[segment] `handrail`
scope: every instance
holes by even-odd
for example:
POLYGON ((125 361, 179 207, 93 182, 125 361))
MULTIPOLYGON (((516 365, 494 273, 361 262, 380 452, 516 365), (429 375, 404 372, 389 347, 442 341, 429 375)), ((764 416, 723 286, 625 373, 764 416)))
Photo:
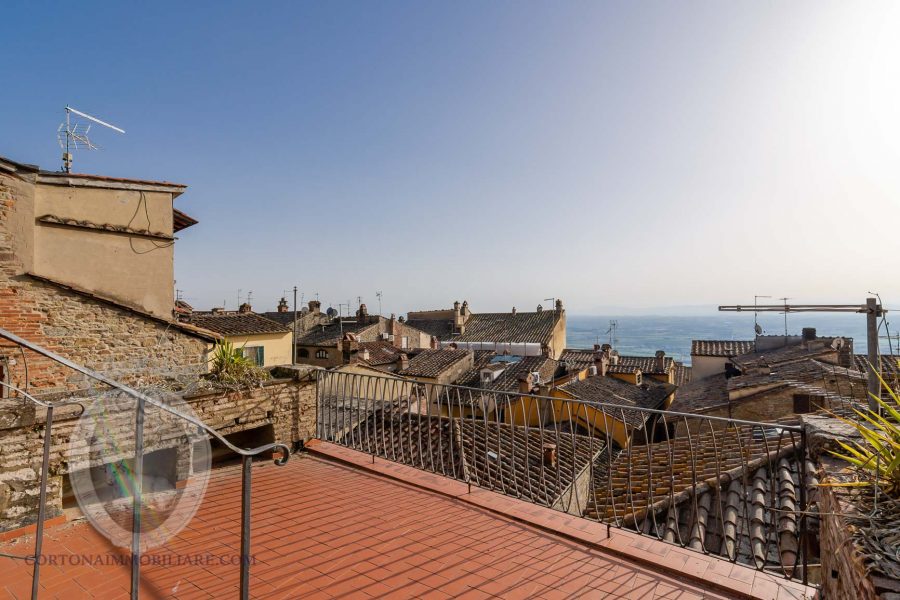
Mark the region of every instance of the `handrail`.
MULTIPOLYGON (((0 337, 8 340, 22 348, 26 348, 97 381, 119 390, 136 400, 134 475, 134 485, 132 510, 131 579, 130 599, 137 600, 140 594, 140 580, 141 550, 140 546, 143 478, 143 431, 145 411, 148 404, 173 415, 191 424, 242 457, 241 543, 239 592, 241 600, 249 600, 250 536, 251 475, 253 457, 271 451, 281 453, 274 461, 277 466, 284 466, 290 458, 290 449, 283 443, 275 442, 249 449, 240 448, 207 424, 131 387, 72 361, 10 332, 0 327, 0 337)), ((34 560, 32 580, 31 599, 36 600, 38 596, 44 525, 46 514, 46 495, 49 473, 49 452, 52 440, 52 430, 54 409, 61 406, 79 404, 84 411, 83 399, 77 398, 55 401, 42 401, 26 391, 11 384, 0 382, 0 386, 13 390, 23 398, 46 409, 40 490, 34 553, 26 556, 2 554, 4 557, 34 560)))
POLYGON ((604 524, 622 528, 759 570, 779 569, 786 578, 808 582, 810 516, 807 509, 806 437, 802 426, 669 411, 596 399, 586 400, 499 389, 422 382, 396 376, 321 370, 317 375, 317 426, 320 439, 371 455, 442 476, 604 524), (791 501, 783 505, 783 493, 790 487, 791 501), (789 486, 786 478, 801 478, 789 486), (780 468, 787 458, 789 471, 780 468))

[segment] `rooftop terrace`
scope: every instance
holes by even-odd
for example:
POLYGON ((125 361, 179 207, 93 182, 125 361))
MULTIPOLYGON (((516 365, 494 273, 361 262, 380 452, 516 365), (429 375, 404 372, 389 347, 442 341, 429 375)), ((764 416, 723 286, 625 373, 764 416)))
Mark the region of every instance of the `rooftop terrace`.
MULTIPOLYGON (((282 468, 264 461, 255 466, 251 584, 252 598, 354 598, 377 597, 458 598, 666 598, 679 600, 739 597, 684 578, 667 575, 654 568, 568 536, 559 535, 502 514, 487 506, 498 500, 514 508, 518 502, 480 489, 475 492, 485 507, 314 455, 300 454, 282 468)), ((190 525, 164 547, 148 553, 142 576, 141 598, 206 598, 237 597, 239 572, 235 564, 219 564, 220 556, 228 562, 239 553, 240 471, 236 466, 216 470, 200 509, 190 525), (212 555, 213 559, 199 565, 177 564, 179 558, 212 555)), ((121 598, 129 594, 128 552, 114 548, 84 520, 46 529, 40 597, 121 598), (114 564, 115 557, 125 558, 127 564, 114 564), (84 559, 66 557, 93 557, 93 566, 84 559)), ((661 544, 667 555, 655 555, 660 566, 677 567, 713 582, 730 580, 748 592, 764 590, 769 581, 764 574, 746 581, 749 569, 661 544)), ((22 598, 30 596, 31 568, 22 562, 0 557, 3 597, 22 598)), ((798 585, 780 581, 767 598, 798 598, 803 594, 798 585)), ((26 553, 33 540, 28 536, 0 544, 0 552, 26 553)), ((634 551, 654 554, 648 540, 635 537, 634 551)), ((559 513, 520 502, 541 519, 541 510, 558 520, 559 513)), ((629 532, 612 531, 619 544, 632 544, 629 532)), ((382 462, 395 470, 406 467, 382 462)), ((344 448, 341 452, 367 457, 344 448)))

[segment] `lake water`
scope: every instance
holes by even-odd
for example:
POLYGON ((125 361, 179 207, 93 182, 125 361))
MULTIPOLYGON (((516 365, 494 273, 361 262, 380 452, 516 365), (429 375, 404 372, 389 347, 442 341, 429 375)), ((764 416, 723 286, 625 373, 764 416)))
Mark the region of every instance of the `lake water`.
MULTIPOLYGON (((690 363, 690 348, 692 339, 754 339, 754 323, 752 313, 728 314, 715 312, 708 316, 607 316, 567 315, 567 346, 571 348, 590 348, 596 343, 609 343, 609 320, 616 320, 618 324, 616 335, 617 341, 614 345, 621 354, 652 356, 658 350, 664 350, 676 359, 690 363)), ((802 327, 815 327, 819 335, 850 337, 854 339, 854 352, 863 353, 867 352, 866 339, 866 320, 863 314, 801 314, 788 314, 788 333, 798 336, 802 327)), ((784 334, 784 315, 769 313, 759 315, 759 322, 766 334, 784 334)), ((893 352, 897 353, 896 329, 891 328, 890 332, 893 336, 893 352)), ((889 353, 888 340, 881 339, 882 353, 889 353)), ((879 335, 885 335, 883 327, 879 335)))

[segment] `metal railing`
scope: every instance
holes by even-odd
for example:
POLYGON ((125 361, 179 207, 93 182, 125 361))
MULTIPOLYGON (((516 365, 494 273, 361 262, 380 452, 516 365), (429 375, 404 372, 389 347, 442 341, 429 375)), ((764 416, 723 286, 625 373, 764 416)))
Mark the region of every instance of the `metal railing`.
MULTIPOLYGON (((240 566, 239 594, 242 600, 249 599, 249 582, 251 523, 251 479, 252 457, 271 452, 281 454, 273 461, 278 465, 285 465, 291 453, 286 445, 276 442, 250 449, 240 448, 197 418, 183 413, 154 398, 26 340, 0 327, 0 337, 82 374, 91 380, 107 385, 135 401, 135 411, 132 519, 131 523, 130 598, 139 599, 140 583, 141 553, 144 438, 144 424, 147 407, 152 406, 192 425, 218 441, 242 458, 242 478, 240 566)), ((0 553, 3 557, 33 561, 31 600, 38 599, 44 527, 47 507, 46 497, 49 473, 54 409, 64 405, 82 404, 84 400, 77 398, 52 401, 44 401, 18 387, 0 381, 0 386, 8 389, 16 397, 46 409, 40 481, 39 501, 33 554, 23 555, 0 553)))
POLYGON ((801 427, 688 414, 641 407, 612 397, 607 401, 585 401, 566 396, 563 388, 545 388, 543 396, 515 391, 420 383, 398 377, 322 371, 317 379, 318 437, 323 440, 450 478, 607 525, 625 528, 663 541, 808 583, 811 560, 810 525, 816 483, 806 453, 806 438, 801 427))

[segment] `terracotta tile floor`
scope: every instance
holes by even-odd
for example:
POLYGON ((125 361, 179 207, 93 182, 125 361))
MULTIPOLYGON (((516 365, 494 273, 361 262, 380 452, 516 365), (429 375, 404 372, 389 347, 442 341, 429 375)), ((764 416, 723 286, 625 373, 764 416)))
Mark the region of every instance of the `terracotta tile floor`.
MULTIPOLYGON (((267 462, 254 465, 252 551, 256 561, 251 572, 251 595, 260 598, 575 598, 697 599, 723 597, 638 565, 448 497, 308 455, 297 455, 283 468, 267 462)), ((204 502, 190 526, 150 556, 170 564, 149 564, 143 568, 141 598, 237 598, 238 566, 218 563, 221 556, 227 561, 238 555, 240 484, 238 468, 228 466, 214 474, 204 502), (197 555, 214 557, 199 566, 174 563, 197 555)), ((41 598, 120 598, 128 596, 129 567, 115 564, 74 564, 70 558, 65 565, 42 566, 41 598)), ((47 530, 43 552, 48 556, 81 555, 100 557, 128 556, 113 548, 85 522, 74 522, 47 530)), ((0 557, 0 597, 24 598, 30 594, 31 568, 22 562, 0 557)), ((30 536, 0 545, 0 552, 29 553, 34 539, 30 536)))

